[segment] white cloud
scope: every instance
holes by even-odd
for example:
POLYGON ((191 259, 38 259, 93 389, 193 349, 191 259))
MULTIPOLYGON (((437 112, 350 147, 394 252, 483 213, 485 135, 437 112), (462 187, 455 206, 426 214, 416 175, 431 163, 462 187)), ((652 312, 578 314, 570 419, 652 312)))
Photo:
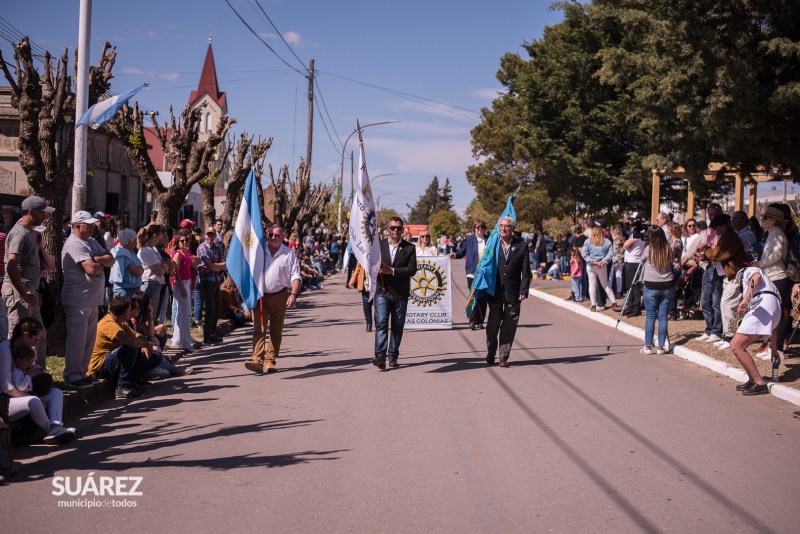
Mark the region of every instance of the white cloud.
POLYGON ((125 74, 147 76, 154 77, 171 81, 179 78, 179 74, 176 72, 164 72, 146 71, 141 69, 129 67, 121 67, 121 73, 125 74))
POLYGON ((399 102, 393 102, 389 104, 390 109, 395 112, 406 111, 412 111, 446 118, 463 122, 477 123, 479 119, 478 109, 474 113, 443 104, 429 103, 423 103, 408 101, 401 101, 399 102))
POLYGON ((285 32, 283 36, 286 41, 290 44, 296 47, 302 47, 305 43, 305 42, 299 33, 291 31, 285 32))
POLYGON ((490 100, 493 100, 499 97, 500 95, 506 92, 498 88, 484 88, 482 89, 476 89, 471 92, 472 95, 490 100))
POLYGON ((277 39, 278 37, 279 36, 275 33, 265 32, 260 32, 256 35, 265 39, 277 39))
POLYGON ((421 140, 407 141, 383 138, 374 138, 370 140, 369 147, 372 152, 376 152, 388 159, 394 160, 397 172, 424 172, 442 177, 463 174, 469 165, 475 164, 471 152, 471 146, 468 140, 447 139, 441 140, 421 140))
POLYGON ((147 30, 147 35, 150 37, 157 37, 157 36, 156 32, 149 30, 148 32, 147 30))

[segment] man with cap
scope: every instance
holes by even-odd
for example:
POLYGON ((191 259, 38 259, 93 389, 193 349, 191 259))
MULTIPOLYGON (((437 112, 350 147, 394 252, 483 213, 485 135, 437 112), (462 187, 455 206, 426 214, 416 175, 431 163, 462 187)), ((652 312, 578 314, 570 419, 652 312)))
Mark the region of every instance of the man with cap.
POLYGON ((114 256, 92 237, 97 219, 85 211, 79 211, 72 215, 71 224, 72 230, 62 249, 63 286, 61 295, 66 317, 67 329, 65 364, 63 375, 65 385, 74 388, 90 386, 92 381, 87 375, 96 337, 99 307, 105 305, 105 278, 104 269, 113 266, 115 262, 114 256))
MULTIPOLYGON (((40 250, 34 228, 42 224, 47 213, 53 213, 55 209, 48 206, 44 200, 36 195, 24 199, 21 205, 22 218, 11 228, 6 237, 4 261, 6 270, 2 286, 2 295, 7 310, 8 328, 10 333, 20 320, 27 317, 33 317, 41 321, 41 298, 38 292, 41 272, 40 250)), ((44 368, 46 361, 46 340, 44 334, 37 346, 37 363, 44 368)))
POLYGON ((223 273, 226 269, 226 263, 223 256, 222 251, 215 241, 216 235, 216 229, 210 225, 206 230, 206 241, 197 248, 197 255, 200 259, 199 269, 200 289, 205 307, 205 315, 203 321, 203 333, 204 337, 203 344, 207 346, 214 345, 222 341, 216 335, 216 328, 220 316, 222 304, 220 287, 221 287, 223 273))

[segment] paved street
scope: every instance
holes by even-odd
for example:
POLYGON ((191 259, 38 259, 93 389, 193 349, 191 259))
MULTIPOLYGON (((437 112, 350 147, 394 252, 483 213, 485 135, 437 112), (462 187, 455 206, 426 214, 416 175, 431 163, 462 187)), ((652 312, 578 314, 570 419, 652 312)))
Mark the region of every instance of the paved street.
POLYGON ((793 406, 770 396, 746 398, 734 391, 735 382, 673 356, 641 356, 641 341, 619 333, 609 353, 605 349, 611 330, 535 299, 525 301, 510 370, 485 366, 484 331, 469 331, 461 309, 466 293, 462 262, 454 262, 454 330, 405 332, 399 369, 380 371, 370 364, 374 336, 365 333, 359 295, 337 279, 326 282, 324 290, 304 294, 288 321, 279 374, 256 376, 242 366, 250 337, 243 332, 215 351, 192 358, 199 368, 196 374, 155 384, 145 397, 132 401, 108 401, 78 424, 80 440, 60 448, 39 446, 17 451, 28 466, 8 487, 0 488, 3 532, 143 532, 157 527, 165 532, 610 532, 797 532, 800 519, 797 490, 800 479, 800 422, 792 417, 793 406), (92 472, 94 477, 143 476, 135 508, 59 509, 57 500, 82 498, 52 496, 54 476, 86 478, 92 472))

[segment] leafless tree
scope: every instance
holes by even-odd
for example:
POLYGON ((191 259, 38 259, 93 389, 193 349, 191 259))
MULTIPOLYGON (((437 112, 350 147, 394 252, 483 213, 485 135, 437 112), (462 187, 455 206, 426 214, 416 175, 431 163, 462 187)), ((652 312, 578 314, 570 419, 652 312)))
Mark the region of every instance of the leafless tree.
MULTIPOLYGON (((41 76, 35 66, 29 39, 26 37, 14 45, 14 74, 0 52, 0 67, 11 88, 11 104, 18 111, 20 123, 19 138, 19 163, 26 175, 30 194, 42 197, 55 211, 46 221, 47 230, 44 235, 44 245, 52 256, 60 260, 63 241, 61 234, 61 221, 66 212, 66 202, 73 182, 74 156, 75 97, 67 68, 68 50, 56 59, 45 51, 41 76)), ((89 105, 93 105, 109 88, 116 56, 115 48, 105 41, 97 67, 90 67, 89 105)), ((56 261, 57 269, 48 278, 58 303, 55 322, 48 335, 48 353, 63 354, 65 338, 63 315, 60 304, 60 296, 63 279, 61 261, 56 261)), ((76 53, 74 69, 78 71, 76 53)))
MULTIPOLYGON (((263 161, 272 143, 272 138, 263 140, 259 137, 254 145, 253 138, 247 132, 240 134, 239 139, 234 145, 229 139, 222 159, 228 167, 229 180, 225 192, 224 208, 220 217, 223 222, 223 234, 232 228, 235 223, 235 219, 246 182, 251 170, 255 167, 256 176, 260 177, 263 170, 263 161), (228 160, 233 153, 233 161, 228 160)), ((200 181, 203 203, 204 220, 207 226, 213 224, 217 217, 216 210, 214 204, 215 196, 214 191, 219 180, 219 173, 212 173, 209 177, 200 181)))
POLYGON ((223 115, 213 131, 209 132, 206 139, 200 140, 201 109, 191 109, 187 105, 177 119, 170 106, 170 120, 159 126, 156 112, 150 113, 154 133, 169 164, 174 183, 168 187, 161 182, 149 155, 144 135, 144 113, 138 109, 138 101, 132 108, 126 104, 115 118, 108 125, 108 130, 121 139, 133 164, 139 173, 143 182, 158 206, 158 223, 177 227, 179 212, 193 185, 208 177, 211 172, 209 165, 219 149, 229 130, 236 120, 223 115))

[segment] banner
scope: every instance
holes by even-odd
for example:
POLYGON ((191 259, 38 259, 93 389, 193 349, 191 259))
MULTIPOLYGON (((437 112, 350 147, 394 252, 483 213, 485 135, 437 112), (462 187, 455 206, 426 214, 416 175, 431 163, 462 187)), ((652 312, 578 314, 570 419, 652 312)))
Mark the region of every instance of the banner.
POLYGON ((417 272, 411 279, 411 291, 405 319, 405 329, 452 329, 452 307, 450 273, 450 256, 417 256, 417 272))
POLYGON ((363 142, 359 142, 360 153, 359 160, 358 185, 352 202, 349 226, 349 243, 351 250, 364 269, 370 282, 369 285, 370 289, 369 300, 372 301, 377 287, 378 272, 381 264, 381 251, 374 202, 367 169, 363 142))

